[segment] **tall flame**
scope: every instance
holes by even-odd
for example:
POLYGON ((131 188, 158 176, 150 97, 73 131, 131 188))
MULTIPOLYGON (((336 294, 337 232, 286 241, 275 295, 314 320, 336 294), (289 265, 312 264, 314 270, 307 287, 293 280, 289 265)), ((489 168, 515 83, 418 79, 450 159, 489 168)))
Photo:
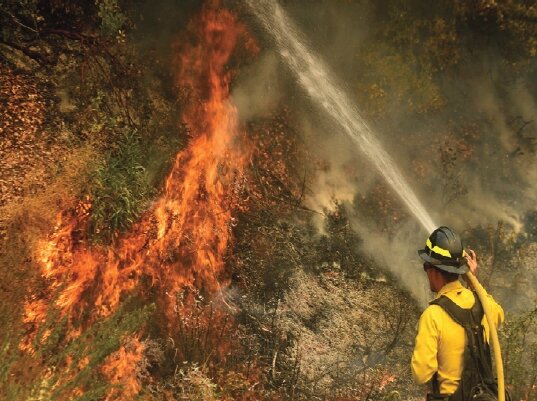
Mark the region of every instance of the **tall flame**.
MULTIPOLYGON (((212 2, 203 8, 201 15, 190 22, 186 32, 197 37, 196 41, 186 40, 177 45, 175 85, 189 95, 182 117, 190 131, 191 139, 187 148, 177 154, 161 195, 155 202, 153 207, 129 233, 118 239, 113 247, 91 247, 79 239, 85 227, 91 206, 91 199, 81 201, 76 210, 60 213, 54 232, 38 246, 36 257, 43 277, 48 285, 46 290, 31 295, 26 302, 24 321, 28 326, 28 337, 21 347, 32 352, 31 340, 38 326, 45 321, 49 303, 53 303, 71 323, 81 318, 83 310, 90 310, 88 325, 95 318, 109 316, 117 307, 124 293, 140 287, 140 277, 147 277, 160 294, 158 302, 171 313, 175 304, 175 296, 186 287, 197 287, 211 294, 225 284, 225 259, 230 243, 234 211, 242 207, 240 196, 240 183, 244 176, 251 148, 240 131, 235 107, 229 102, 229 87, 233 72, 228 68, 229 60, 239 43, 251 52, 256 52, 255 43, 247 35, 246 29, 231 12, 218 8, 217 2, 212 2)), ((143 347, 133 343, 129 350, 123 347, 109 358, 107 366, 102 369, 113 382, 121 382, 122 374, 118 372, 124 362, 131 364, 138 360, 143 347)), ((132 396, 139 389, 130 377, 128 387, 132 396)), ((74 330, 69 334, 74 337, 80 333, 74 330)))

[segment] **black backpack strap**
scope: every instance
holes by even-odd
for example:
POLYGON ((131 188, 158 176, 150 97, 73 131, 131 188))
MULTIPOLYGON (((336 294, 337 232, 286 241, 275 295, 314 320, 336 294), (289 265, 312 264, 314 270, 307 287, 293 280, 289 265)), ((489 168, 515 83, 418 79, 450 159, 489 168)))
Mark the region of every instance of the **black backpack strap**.
POLYGON ((475 348, 473 349, 477 357, 477 363, 479 367, 478 371, 479 371, 483 382, 488 385, 492 385, 494 382, 494 375, 492 367, 492 360, 490 346, 485 341, 485 331, 484 327, 481 323, 484 315, 484 311, 481 303, 475 292, 474 293, 475 303, 471 310, 472 315, 475 323, 472 328, 473 329, 475 348))
POLYGON ((473 306, 469 309, 462 308, 449 298, 444 295, 430 302, 429 305, 438 305, 457 323, 464 328, 469 327, 473 328, 481 325, 484 314, 483 307, 476 294, 474 292, 474 297, 475 301, 473 306))
POLYGON ((471 326, 472 324, 473 317, 471 313, 471 309, 466 309, 462 308, 445 295, 442 296, 434 300, 429 303, 431 305, 437 305, 441 307, 453 320, 461 326, 465 328, 471 326))
POLYGON ((439 394, 440 392, 440 388, 438 378, 438 372, 435 372, 432 378, 432 388, 433 394, 439 394))

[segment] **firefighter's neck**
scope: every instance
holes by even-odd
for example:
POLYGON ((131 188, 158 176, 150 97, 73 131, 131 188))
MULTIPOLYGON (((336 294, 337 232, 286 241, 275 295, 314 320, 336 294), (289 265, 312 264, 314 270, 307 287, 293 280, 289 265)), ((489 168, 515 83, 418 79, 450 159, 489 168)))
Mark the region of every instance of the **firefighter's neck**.
POLYGON ((440 271, 435 268, 431 268, 427 269, 427 274, 429 281, 431 291, 435 293, 438 293, 448 282, 445 278, 440 272, 440 271))

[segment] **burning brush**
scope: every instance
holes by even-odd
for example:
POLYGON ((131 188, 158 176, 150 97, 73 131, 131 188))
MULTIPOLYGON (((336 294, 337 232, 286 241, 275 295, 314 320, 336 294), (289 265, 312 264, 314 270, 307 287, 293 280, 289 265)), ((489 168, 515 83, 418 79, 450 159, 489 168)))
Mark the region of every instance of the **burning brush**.
MULTIPOLYGON (((185 36, 175 46, 175 87, 181 93, 186 94, 182 118, 188 127, 191 139, 187 147, 178 153, 165 183, 163 193, 140 221, 134 225, 129 233, 117 239, 112 246, 91 246, 77 239, 84 230, 91 207, 91 199, 82 201, 76 210, 66 210, 60 214, 54 231, 40 243, 36 251, 37 259, 46 286, 42 291, 31 294, 27 299, 24 318, 29 333, 19 347, 30 354, 36 352, 36 337, 53 309, 58 311, 59 317, 67 320, 68 330, 65 343, 79 337, 98 320, 112 315, 128 294, 149 298, 148 292, 156 296, 155 302, 165 324, 163 329, 173 336, 178 305, 177 298, 187 288, 197 289, 211 295, 227 285, 225 258, 232 240, 231 226, 235 212, 244 207, 236 187, 244 178, 252 149, 238 124, 236 108, 229 102, 229 86, 234 72, 229 67, 230 59, 239 47, 252 55, 258 51, 255 43, 233 13, 218 7, 218 2, 210 2, 188 25, 185 36)), ((100 370, 110 383, 123 385, 122 399, 129 399, 140 391, 141 387, 132 373, 143 352, 143 345, 136 334, 132 339, 123 339, 123 345, 106 359, 100 370)), ((189 308, 191 303, 183 302, 180 307, 189 308)))

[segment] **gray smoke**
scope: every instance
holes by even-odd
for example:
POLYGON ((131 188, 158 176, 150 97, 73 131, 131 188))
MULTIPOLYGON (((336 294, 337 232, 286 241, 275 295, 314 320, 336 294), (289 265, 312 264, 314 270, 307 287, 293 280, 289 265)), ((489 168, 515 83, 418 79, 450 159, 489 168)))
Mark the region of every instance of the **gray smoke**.
MULTIPOLYGON (((381 113, 370 112, 370 124, 383 146, 392 157, 436 223, 451 225, 460 232, 480 226, 494 226, 501 220, 515 233, 524 231, 523 221, 527 213, 535 209, 537 190, 537 160, 535 156, 536 112, 535 97, 523 82, 513 86, 506 92, 498 82, 501 78, 490 74, 490 64, 501 62, 490 57, 485 61, 478 58, 472 63, 462 63, 460 75, 447 78, 443 98, 456 100, 460 103, 456 108, 447 103, 436 117, 421 118, 418 114, 406 115, 396 102, 386 104, 381 113), (452 122, 453 117, 468 116, 468 127, 456 130, 452 122)), ((318 157, 327 162, 327 167, 315 173, 310 185, 309 206, 319 211, 332 208, 337 202, 346 204, 354 217, 353 226, 364 240, 363 249, 370 252, 378 262, 406 280, 408 269, 416 269, 420 262, 414 251, 423 245, 427 234, 419 229, 409 216, 389 223, 396 228, 396 239, 390 238, 390 247, 399 250, 397 258, 388 258, 372 250, 387 249, 387 236, 379 222, 356 208, 357 200, 371 195, 372 190, 384 185, 369 161, 342 134, 342 129, 327 117, 319 114, 275 51, 277 46, 267 38, 264 53, 239 81, 234 90, 241 117, 246 120, 266 115, 284 105, 292 107, 299 117, 296 123, 311 149, 318 157)), ((386 68, 394 74, 407 74, 411 77, 418 73, 394 57, 393 64, 375 64, 360 58, 363 49, 367 49, 378 22, 372 2, 312 2, 285 2, 285 10, 303 32, 308 43, 326 63, 359 107, 370 106, 371 100, 365 95, 363 83, 378 71, 373 68, 386 68)), ((422 301, 427 298, 420 284, 415 296, 422 301)), ((394 198, 392 191, 386 186, 386 196, 394 198)), ((260 25, 252 18, 251 26, 260 25)), ((404 81, 399 75, 394 78, 404 81)))

